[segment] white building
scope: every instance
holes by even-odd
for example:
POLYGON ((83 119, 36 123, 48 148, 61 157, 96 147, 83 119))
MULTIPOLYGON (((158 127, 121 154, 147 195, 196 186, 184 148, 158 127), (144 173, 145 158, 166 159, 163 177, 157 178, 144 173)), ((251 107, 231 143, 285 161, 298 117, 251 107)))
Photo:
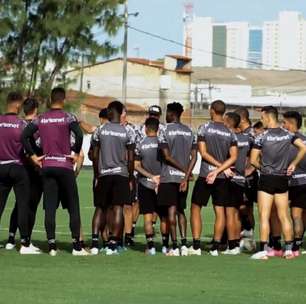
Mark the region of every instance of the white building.
POLYGON ((190 39, 192 46, 192 65, 195 66, 209 67, 214 66, 218 67, 241 68, 246 68, 248 64, 247 64, 249 48, 249 24, 245 22, 215 23, 212 17, 194 17, 192 21, 192 39, 190 39), (238 58, 242 60, 234 59, 238 58))
POLYGON ((212 55, 213 47, 213 18, 209 17, 195 17, 192 23, 192 66, 212 66, 213 59, 212 55))
POLYGON ((306 69, 306 22, 301 13, 292 11, 283 11, 285 12, 280 12, 278 21, 264 22, 263 31, 263 68, 268 69, 306 69))
POLYGON ((227 42, 226 46, 227 52, 227 57, 226 66, 232 68, 247 68, 248 64, 247 62, 249 53, 249 24, 246 22, 232 22, 227 24, 226 23, 227 31, 227 42), (240 60, 236 60, 239 58, 240 60))

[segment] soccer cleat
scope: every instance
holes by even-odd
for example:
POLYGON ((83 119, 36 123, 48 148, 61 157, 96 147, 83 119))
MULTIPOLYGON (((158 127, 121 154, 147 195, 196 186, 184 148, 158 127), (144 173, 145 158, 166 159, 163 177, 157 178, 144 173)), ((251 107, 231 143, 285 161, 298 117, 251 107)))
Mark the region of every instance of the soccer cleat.
POLYGON ((175 248, 177 249, 170 249, 170 251, 165 255, 168 256, 172 256, 176 257, 180 256, 180 253, 179 248, 175 248))
POLYGON ((200 248, 195 250, 192 245, 188 250, 188 256, 201 256, 201 250, 200 248))
POLYGON ((151 256, 155 256, 156 254, 156 250, 154 247, 150 249, 146 249, 146 253, 145 251, 146 255, 151 256))
POLYGON ((268 260, 268 253, 265 249, 264 251, 260 251, 256 253, 251 256, 251 259, 258 260, 268 260))
POLYGON ((5 249, 8 250, 13 250, 16 246, 17 245, 12 243, 8 243, 5 245, 5 249))
POLYGON ((41 252, 40 248, 39 248, 35 246, 31 243, 30 242, 30 247, 34 250, 40 252, 41 252))
POLYGON ((222 253, 222 254, 227 255, 239 255, 241 253, 240 248, 241 247, 236 247, 233 249, 229 249, 229 248, 223 252, 222 253))
POLYGON ((267 252, 268 257, 283 257, 284 253, 283 250, 276 250, 272 248, 269 248, 267 252))
POLYGON ((284 258, 287 259, 291 259, 295 258, 294 254, 293 254, 292 250, 286 250, 283 255, 284 258))
POLYGON ((181 252, 181 256, 188 256, 188 250, 187 246, 183 246, 182 245, 181 250, 180 254, 181 252))
POLYGON ((107 256, 118 255, 119 253, 117 249, 111 250, 113 249, 107 248, 106 253, 107 256))
POLYGON ((168 248, 165 246, 163 246, 162 249, 162 254, 166 255, 168 252, 168 248))
POLYGON ((211 256, 218 257, 219 255, 219 254, 218 250, 210 250, 209 253, 211 256))
POLYGON ((75 256, 89 256, 90 254, 90 253, 86 251, 86 250, 82 248, 81 250, 77 250, 73 249, 72 251, 72 255, 75 256))
POLYGON ((57 254, 57 250, 53 249, 52 248, 49 252, 49 255, 53 257, 55 257, 57 254))
POLYGON ((99 249, 96 247, 94 247, 90 249, 91 256, 92 255, 98 255, 99 253, 99 249))
POLYGON ((35 250, 30 246, 27 247, 22 245, 19 252, 22 255, 36 255, 42 253, 39 251, 35 250))

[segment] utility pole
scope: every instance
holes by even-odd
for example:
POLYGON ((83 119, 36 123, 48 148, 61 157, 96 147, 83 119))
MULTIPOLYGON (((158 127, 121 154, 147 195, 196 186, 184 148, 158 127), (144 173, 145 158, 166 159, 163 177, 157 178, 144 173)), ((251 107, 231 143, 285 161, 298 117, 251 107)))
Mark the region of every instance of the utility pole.
POLYGON ((80 83, 80 88, 79 90, 81 94, 83 92, 83 88, 84 74, 84 65, 85 57, 84 53, 82 53, 81 58, 81 68, 80 83))
POLYGON ((123 63, 122 90, 122 100, 123 104, 126 104, 127 100, 126 101, 127 93, 127 62, 128 42, 128 16, 129 18, 128 9, 128 0, 125 1, 124 18, 124 36, 123 55, 123 63))

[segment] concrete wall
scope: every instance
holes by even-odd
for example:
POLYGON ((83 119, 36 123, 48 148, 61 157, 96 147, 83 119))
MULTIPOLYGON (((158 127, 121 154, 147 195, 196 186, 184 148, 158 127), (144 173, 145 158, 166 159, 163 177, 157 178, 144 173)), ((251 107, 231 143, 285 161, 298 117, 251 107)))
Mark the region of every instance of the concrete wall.
MULTIPOLYGON (((171 84, 170 89, 165 91, 167 98, 166 103, 175 100, 183 103, 186 108, 189 108, 190 82, 190 74, 177 73, 174 71, 166 71, 153 67, 129 62, 128 65, 127 90, 127 99, 129 103, 132 103, 147 107, 151 105, 160 103, 160 82, 162 74, 168 75, 171 79, 171 84)), ((83 91, 86 93, 98 96, 111 96, 120 100, 122 95, 121 86, 122 88, 122 60, 115 60, 106 63, 89 67, 84 69, 83 84, 83 91)), ((79 90, 80 86, 80 71, 76 71, 68 74, 68 78, 76 79, 76 81, 69 86, 70 89, 79 90)))

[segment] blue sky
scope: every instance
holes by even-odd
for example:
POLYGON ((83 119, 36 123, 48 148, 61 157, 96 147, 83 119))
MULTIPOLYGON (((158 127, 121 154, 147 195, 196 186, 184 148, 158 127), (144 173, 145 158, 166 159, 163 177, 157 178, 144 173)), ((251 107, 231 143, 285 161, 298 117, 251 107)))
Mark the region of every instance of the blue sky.
MULTIPOLYGON (((213 16, 217 22, 230 21, 247 21, 254 25, 259 25, 266 20, 273 20, 277 19, 278 12, 282 10, 292 10, 301 11, 306 18, 306 0, 204 0, 194 0, 194 11, 197 16, 213 16)), ((129 12, 139 12, 138 18, 130 17, 129 23, 135 27, 150 32, 181 42, 183 38, 183 25, 182 20, 184 0, 129 0, 129 12)), ((153 59, 162 57, 166 54, 181 54, 183 49, 179 46, 169 44, 171 43, 161 41, 130 30, 129 33, 129 56, 136 57, 139 51, 140 57, 153 59)), ((121 42, 123 38, 123 35, 121 31, 115 41, 121 42)))

